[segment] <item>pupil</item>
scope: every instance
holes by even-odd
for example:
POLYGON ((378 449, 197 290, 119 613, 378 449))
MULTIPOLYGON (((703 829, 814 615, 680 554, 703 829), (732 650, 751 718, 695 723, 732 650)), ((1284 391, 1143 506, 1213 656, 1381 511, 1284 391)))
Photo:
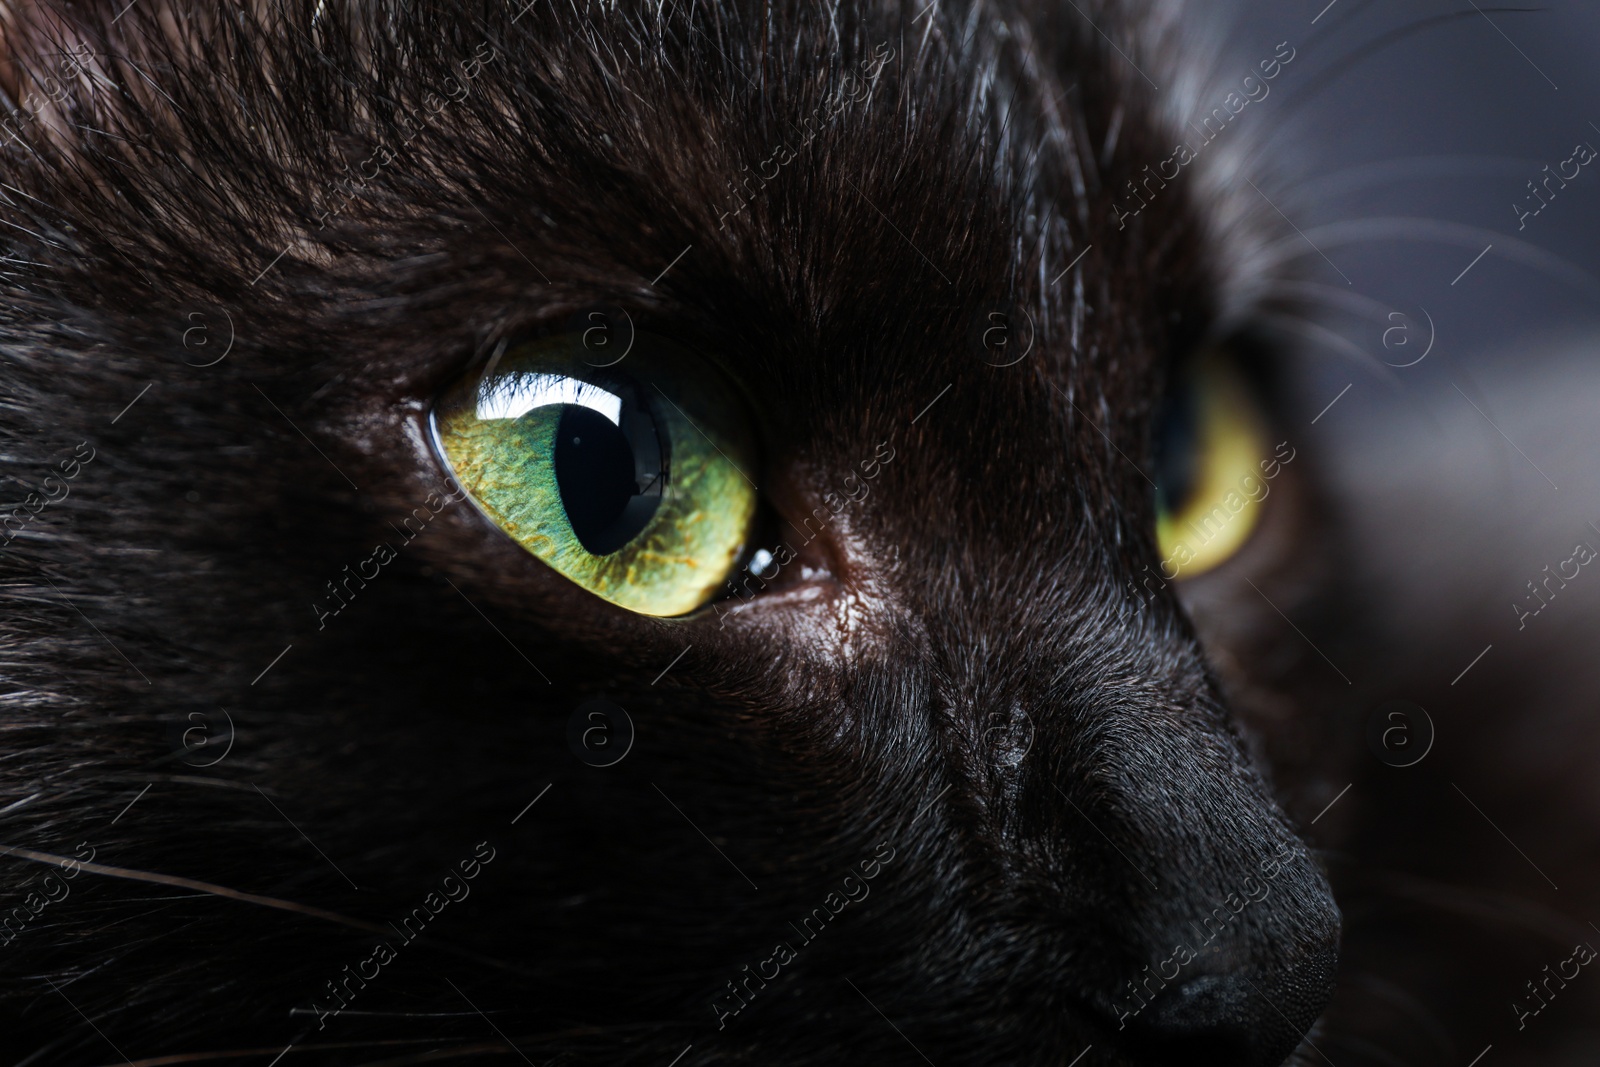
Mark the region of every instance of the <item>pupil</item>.
POLYGON ((1175 513, 1187 502, 1194 490, 1198 472, 1199 417, 1197 392, 1191 383, 1184 382, 1168 400, 1158 435, 1156 453, 1157 505, 1170 514, 1175 513))
POLYGON ((665 478, 660 448, 653 419, 627 401, 619 415, 620 425, 587 406, 566 404, 557 427, 554 455, 555 475, 568 520, 580 544, 593 555, 607 555, 623 547, 644 529, 659 503, 665 478))

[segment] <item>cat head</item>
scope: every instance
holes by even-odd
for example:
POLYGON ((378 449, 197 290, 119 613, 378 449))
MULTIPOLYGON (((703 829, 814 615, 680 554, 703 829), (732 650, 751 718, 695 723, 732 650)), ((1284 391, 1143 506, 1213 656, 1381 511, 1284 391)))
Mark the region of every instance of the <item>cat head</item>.
POLYGON ((1274 424, 1275 369, 1240 310, 1242 246, 1261 223, 1221 189, 1203 145, 1183 165, 1147 72, 1178 64, 1162 8, 546 4, 276 5, 187 13, 155 4, 12 15, 2 438, 14 496, 4 549, 9 746, 1 797, 8 891, 20 900, 50 864, 73 875, 70 895, 16 921, 0 957, 11 1051, 61 1062, 292 1046, 296 1062, 423 1062, 409 1054, 668 1063, 994 1062, 1279 1064, 1323 1010, 1334 976, 1339 919, 1324 877, 1281 806, 1323 757, 1314 724, 1336 682, 1278 619, 1322 595, 1312 464, 1274 424), (654 537, 615 567, 581 544, 580 482, 612 461, 577 449, 609 439, 632 496, 659 495, 631 535, 603 513, 587 543, 654 537), (564 404, 539 440, 499 436, 501 426, 555 396, 564 404), (1197 491, 1204 505, 1175 536, 1177 508, 1197 491))

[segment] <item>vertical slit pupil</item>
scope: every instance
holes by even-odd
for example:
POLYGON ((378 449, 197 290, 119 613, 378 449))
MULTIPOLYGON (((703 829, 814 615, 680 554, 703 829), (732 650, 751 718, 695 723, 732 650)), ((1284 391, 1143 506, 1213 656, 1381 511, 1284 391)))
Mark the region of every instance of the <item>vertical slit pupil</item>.
POLYGON ((553 469, 570 526, 581 545, 593 555, 607 555, 625 546, 643 530, 657 509, 665 481, 664 464, 653 418, 631 403, 624 403, 619 424, 587 406, 566 404, 557 426, 553 469))

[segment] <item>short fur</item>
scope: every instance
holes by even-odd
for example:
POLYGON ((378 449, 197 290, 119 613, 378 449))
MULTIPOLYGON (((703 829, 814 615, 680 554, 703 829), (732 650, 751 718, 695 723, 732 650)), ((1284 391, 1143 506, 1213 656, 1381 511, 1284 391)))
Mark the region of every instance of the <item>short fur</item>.
MULTIPOLYGON (((1278 1064, 1323 1011, 1331 990, 1339 917, 1318 862, 1293 831, 1330 797, 1347 756, 1327 667, 1257 599, 1211 593, 1206 652, 1172 585, 1135 609, 1125 587, 1157 559, 1149 484, 1153 431, 1171 368, 1220 336, 1245 336, 1248 249, 1282 224, 1201 182, 1176 181, 1123 229, 1112 204, 1173 139, 1151 83, 1181 73, 1173 10, 1105 2, 593 4, 260 4, 189 15, 145 2, 11 13, 16 92, 42 86, 53 42, 89 48, 93 69, 4 149, 6 246, 0 440, 14 507, 84 441, 95 458, 0 550, 5 724, 0 825, 5 899, 24 897, 54 856, 94 858, 0 953, 0 1051, 14 1063, 227 1062, 318 1064, 526 1061, 583 1064, 1278 1064), (776 583, 734 616, 723 603, 681 620, 644 619, 603 603, 545 568, 464 505, 428 506, 448 480, 425 429, 432 399, 506 340, 556 328, 600 303, 715 360, 746 397, 764 443, 763 494, 794 525, 886 441, 896 458, 809 550, 807 576, 776 583), (1176 992, 1128 1018, 1129 988, 1276 856, 1282 871, 1176 992), (334 1014, 331 989, 484 841, 494 853, 471 889, 334 1014), (883 845, 893 852, 870 886, 735 1013, 728 991, 883 845), (634 752, 606 770, 578 763, 564 741, 572 709, 598 695, 627 708, 638 730, 634 752), (316 616, 325 585, 421 509, 427 526, 335 619, 316 616), (971 340, 992 311, 1036 337, 1026 361, 997 368, 971 340), (816 138, 759 191, 735 184, 821 113, 816 138), (435 121, 405 120, 486 47, 493 56, 435 121), (826 96, 888 51, 869 96, 838 109, 826 96), (410 142, 346 201, 338 184, 409 135, 410 142), (213 766, 196 757, 195 726, 233 745, 213 766)), ((1271 526, 1238 568, 1332 652, 1349 622, 1326 579, 1342 558, 1308 458, 1289 469, 1271 526)))

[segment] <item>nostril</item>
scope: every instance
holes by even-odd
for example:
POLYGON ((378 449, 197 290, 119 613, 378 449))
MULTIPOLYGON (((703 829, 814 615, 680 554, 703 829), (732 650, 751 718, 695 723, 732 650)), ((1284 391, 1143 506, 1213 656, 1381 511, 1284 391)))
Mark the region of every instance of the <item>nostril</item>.
POLYGON ((1164 989, 1129 1023, 1134 1041, 1158 1063, 1186 1064, 1195 1067, 1277 1067, 1292 1054, 1330 999, 1336 970, 1336 954, 1329 949, 1302 960, 1294 968, 1274 974, 1239 971, 1223 974, 1203 974, 1164 989))

